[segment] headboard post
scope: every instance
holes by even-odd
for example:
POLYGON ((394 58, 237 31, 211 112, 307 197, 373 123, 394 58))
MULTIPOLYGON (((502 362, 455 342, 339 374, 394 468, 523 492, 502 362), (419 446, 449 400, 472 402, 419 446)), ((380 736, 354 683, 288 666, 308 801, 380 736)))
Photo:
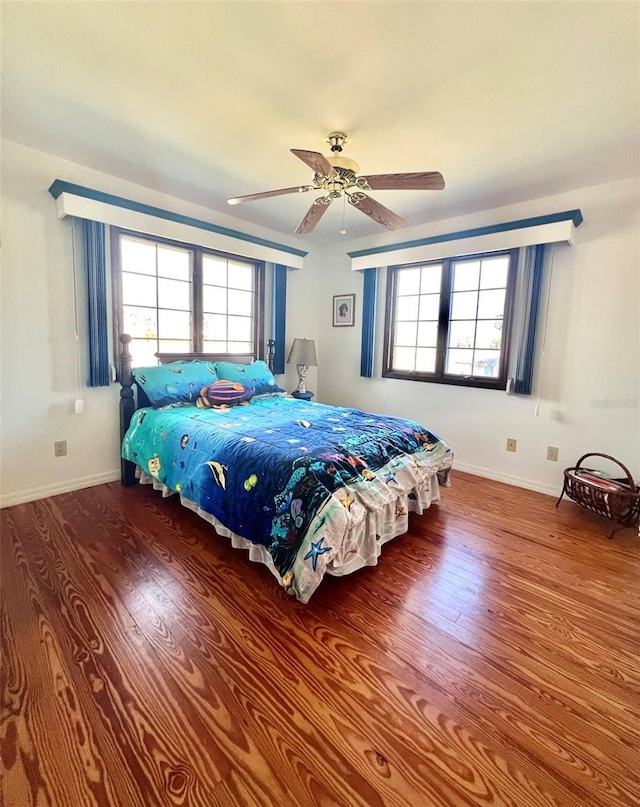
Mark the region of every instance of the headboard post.
MULTIPOLYGON (((131 336, 127 334, 120 334, 119 339, 121 346, 118 377, 121 385, 120 394, 120 440, 121 444, 129 425, 136 407, 133 390, 133 378, 131 370, 132 359, 129 349, 129 344, 131 340, 131 336)), ((131 486, 136 483, 135 470, 135 463, 121 458, 121 481, 124 486, 131 486)))
POLYGON ((266 362, 269 369, 273 372, 274 366, 274 349, 276 344, 274 339, 267 339, 267 360, 266 362))

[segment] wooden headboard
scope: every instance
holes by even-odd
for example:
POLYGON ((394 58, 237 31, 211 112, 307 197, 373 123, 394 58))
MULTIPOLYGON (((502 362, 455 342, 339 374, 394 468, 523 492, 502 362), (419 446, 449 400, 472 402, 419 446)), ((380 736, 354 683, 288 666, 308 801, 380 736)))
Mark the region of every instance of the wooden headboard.
MULTIPOLYGON (((119 339, 121 346, 119 359, 118 378, 121 387, 120 392, 120 444, 129 426, 134 412, 139 408, 151 405, 143 389, 136 383, 132 373, 132 358, 129 348, 131 336, 127 334, 120 334, 119 339)), ((213 362, 226 361, 238 364, 251 364, 256 358, 254 353, 242 354, 192 352, 190 353, 155 353, 159 364, 164 364, 179 360, 186 361, 198 360, 213 362)), ((121 458, 121 480, 123 485, 130 486, 136 483, 135 470, 135 464, 121 458)), ((268 351, 265 360, 269 368, 273 373, 275 340, 267 340, 268 351)))

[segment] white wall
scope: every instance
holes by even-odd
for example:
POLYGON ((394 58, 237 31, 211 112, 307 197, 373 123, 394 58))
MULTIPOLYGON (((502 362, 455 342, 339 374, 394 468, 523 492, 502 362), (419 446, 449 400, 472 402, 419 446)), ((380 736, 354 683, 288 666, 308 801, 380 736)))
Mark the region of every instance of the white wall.
MULTIPOLYGON (((380 378, 384 314, 384 282, 380 287, 375 378, 359 378, 362 275, 351 271, 346 251, 400 241, 400 233, 387 233, 325 249, 313 248, 305 241, 244 224, 177 199, 4 140, 2 155, 3 206, 1 504, 9 504, 119 478, 117 385, 102 389, 80 388, 87 408, 82 416, 72 413, 76 390, 71 224, 56 218, 55 205, 46 188, 57 177, 310 250, 303 270, 288 273, 287 352, 294 336, 316 339, 319 367, 310 369, 308 383, 318 400, 407 416, 423 422, 447 440, 455 451, 457 467, 554 494, 560 489, 562 469, 584 452, 594 450, 616 455, 640 477, 640 384, 638 185, 628 180, 402 231, 401 240, 580 207, 586 220, 577 231, 575 246, 555 246, 544 353, 539 339, 534 397, 522 398, 500 392, 380 378), (356 325, 352 328, 331 328, 332 295, 356 293, 356 325), (53 457, 53 441, 68 440, 68 457, 53 457), (547 444, 560 447, 559 461, 553 464, 545 459, 547 444), (518 451, 512 455, 505 452, 506 437, 518 439, 518 451), (595 399, 609 403, 611 408, 592 406, 595 399), (535 402, 540 404, 539 418, 534 417, 535 402)), ((288 365, 280 382, 290 391, 297 383, 295 367, 288 365)))
MULTIPOLYGON (((80 319, 82 360, 80 394, 85 402, 85 413, 75 415, 76 382, 71 221, 56 219, 56 205, 47 188, 55 178, 87 186, 308 250, 306 242, 234 220, 231 216, 213 215, 209 210, 6 140, 2 144, 3 239, 2 260, 2 360, 0 505, 7 505, 119 478, 118 413, 118 386, 90 389, 84 386, 86 376, 84 318, 80 319), (53 442, 66 439, 69 453, 65 458, 54 458, 53 442)), ((308 268, 289 272, 288 294, 287 351, 295 335, 317 339, 316 309, 308 304, 310 289, 314 289, 314 259, 310 256, 308 268)), ((286 383, 287 389, 293 389, 296 382, 295 367, 287 367, 286 383)), ((316 383, 315 369, 309 376, 310 386, 316 383)))
POLYGON ((453 447, 458 468, 556 495, 562 485, 562 470, 587 451, 598 451, 619 457, 637 478, 640 474, 640 314, 639 195, 637 182, 630 180, 594 187, 466 217, 448 220, 375 238, 361 239, 323 251, 324 276, 320 291, 321 317, 329 316, 333 294, 356 293, 356 327, 320 330, 320 398, 328 403, 354 405, 369 410, 408 416, 432 428, 453 447), (385 270, 379 291, 375 375, 372 379, 359 378, 362 301, 362 274, 352 271, 345 252, 580 207, 585 222, 578 228, 574 245, 555 245, 550 276, 548 314, 542 311, 533 397, 507 396, 504 392, 381 378, 384 317, 385 270), (546 460, 547 445, 560 447, 558 463, 546 460), (517 438, 518 447, 515 455, 504 450, 507 437, 517 438), (535 405, 539 403, 539 417, 534 416, 535 405))

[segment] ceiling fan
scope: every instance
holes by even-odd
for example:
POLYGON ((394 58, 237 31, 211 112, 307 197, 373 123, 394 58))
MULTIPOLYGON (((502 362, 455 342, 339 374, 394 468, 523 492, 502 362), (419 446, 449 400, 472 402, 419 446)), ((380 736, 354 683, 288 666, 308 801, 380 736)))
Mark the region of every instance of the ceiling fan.
POLYGON ((405 220, 366 194, 364 190, 441 190, 446 185, 440 172, 424 172, 385 174, 359 176, 360 167, 357 163, 341 154, 343 147, 347 142, 347 135, 342 132, 332 132, 326 137, 333 153, 328 158, 318 152, 291 148, 291 152, 314 171, 313 183, 231 198, 227 202, 232 205, 271 197, 315 190, 324 192, 313 203, 296 229, 295 234, 306 234, 312 232, 330 204, 344 195, 351 205, 389 230, 398 230, 406 224, 405 220))

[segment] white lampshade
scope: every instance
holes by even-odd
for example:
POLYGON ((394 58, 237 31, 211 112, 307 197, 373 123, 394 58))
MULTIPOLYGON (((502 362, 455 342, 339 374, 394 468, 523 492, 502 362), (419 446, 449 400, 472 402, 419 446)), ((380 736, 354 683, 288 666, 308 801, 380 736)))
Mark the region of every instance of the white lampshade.
POLYGON ((317 366, 317 360, 314 340, 294 338, 292 346, 288 358, 288 363, 292 363, 300 365, 313 366, 317 366))

